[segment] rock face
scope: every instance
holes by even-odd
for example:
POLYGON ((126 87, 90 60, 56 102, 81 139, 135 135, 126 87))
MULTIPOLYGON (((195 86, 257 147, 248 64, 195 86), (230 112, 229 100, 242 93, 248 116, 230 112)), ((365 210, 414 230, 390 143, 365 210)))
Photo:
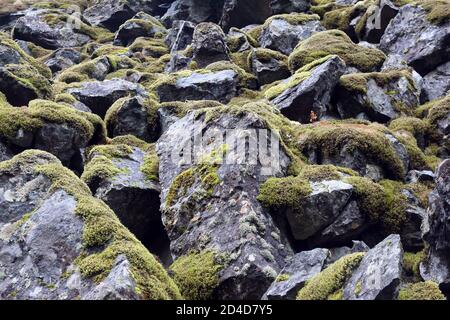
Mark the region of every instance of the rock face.
POLYGON ((279 14, 295 12, 307 12, 311 5, 309 0, 272 0, 271 3, 271 7, 274 14, 279 14))
POLYGON ((202 68, 212 63, 223 60, 229 60, 229 50, 226 43, 225 35, 219 26, 211 23, 202 23, 196 26, 194 31, 192 45, 194 61, 198 64, 198 67, 202 68))
MULTIPOLYGON (((359 34, 360 39, 372 43, 379 43, 381 38, 383 35, 391 20, 398 14, 399 8, 394 5, 391 1, 387 0, 382 0, 377 4, 372 6, 367 10, 365 14, 366 16, 364 25, 360 27, 359 34)), ((361 17, 360 19, 365 19, 361 17)), ((360 22, 358 20, 357 24, 360 22)))
MULTIPOLYGON (((240 154, 233 151, 229 156, 229 164, 202 163, 194 165, 187 163, 180 167, 172 158, 174 141, 186 143, 185 147, 189 148, 190 138, 186 132, 208 132, 212 134, 224 134, 224 130, 228 129, 227 141, 232 142, 243 130, 266 129, 257 115, 250 112, 237 117, 226 113, 206 123, 203 116, 195 117, 192 113, 173 124, 158 142, 158 153, 160 160, 160 176, 162 191, 162 202, 163 220, 171 240, 171 248, 174 258, 188 253, 192 250, 211 250, 226 256, 227 263, 220 272, 217 285, 214 289, 213 296, 222 299, 259 299, 266 291, 284 264, 284 259, 291 254, 290 248, 283 243, 279 236, 279 231, 269 215, 256 200, 259 181, 266 179, 264 174, 281 175, 286 169, 289 159, 281 149, 279 155, 279 168, 274 167, 274 172, 265 172, 259 160, 256 165, 239 165, 240 154)), ((204 140, 204 156, 212 156, 224 149, 220 140, 204 140)), ((230 151, 235 149, 230 143, 230 151)))
MULTIPOLYGON (((88 226, 86 213, 80 212, 80 201, 95 201, 84 189, 78 190, 78 196, 84 194, 85 199, 71 195, 66 191, 71 185, 86 188, 71 172, 63 168, 57 159, 46 153, 27 152, 8 162, 3 162, 0 171, 0 205, 2 212, 0 223, 0 256, 2 275, 2 281, 0 287, 0 296, 4 299, 138 299, 144 295, 136 293, 139 285, 133 275, 133 263, 127 257, 132 251, 123 246, 123 252, 114 254, 111 261, 112 265, 99 282, 94 282, 84 269, 82 261, 79 265, 75 261, 83 252, 88 254, 95 246, 86 246, 83 234, 88 226), (57 179, 65 176, 73 181, 60 182, 51 179, 57 179), (50 188, 53 183, 59 183, 56 189, 50 188)), ((157 261, 144 251, 141 258, 149 259, 162 274, 146 274, 155 277, 155 284, 162 285, 167 296, 177 297, 177 293, 172 282, 157 261)), ((97 212, 111 224, 115 223, 117 227, 113 233, 126 232, 124 240, 130 245, 140 246, 122 225, 115 220, 114 216, 104 204, 96 202, 104 208, 97 212)), ((102 251, 100 242, 95 245, 102 251)), ((147 293, 149 288, 142 287, 147 293)))
POLYGON ((427 12, 420 6, 406 5, 401 8, 397 16, 394 18, 386 29, 380 43, 380 48, 387 53, 394 53, 403 55, 408 63, 418 72, 423 75, 433 70, 442 63, 449 53, 448 43, 450 35, 450 22, 445 22, 441 24, 434 23, 427 20, 427 12))
POLYGON ((270 287, 265 294, 265 297, 269 300, 294 300, 298 291, 304 286, 305 282, 313 277, 322 271, 329 256, 330 252, 326 249, 314 249, 316 250, 301 252, 296 254, 280 273, 274 283, 270 287))
POLYGON ((345 62, 337 56, 334 56, 323 63, 309 71, 300 70, 293 78, 285 80, 289 87, 271 101, 284 115, 290 119, 305 123, 310 122, 310 117, 312 111, 320 118, 326 114, 329 109, 329 104, 334 87, 338 84, 339 79, 345 72, 345 62), (305 72, 309 72, 304 80, 293 86, 289 83, 295 82, 298 75, 305 72))
POLYGON ((390 300, 394 299, 398 293, 398 289, 400 282, 402 270, 403 250, 400 240, 400 236, 396 235, 391 235, 375 247, 366 253, 358 268, 354 272, 344 287, 344 299, 349 300, 390 300))
POLYGON ((96 81, 84 83, 78 88, 69 89, 67 92, 74 96, 78 100, 90 108, 92 112, 103 118, 111 105, 118 99, 129 95, 134 96, 138 95, 142 96, 146 95, 145 89, 140 85, 125 80, 117 79, 112 80, 96 81))
POLYGON ((287 57, 277 54, 279 52, 273 51, 268 51, 254 50, 252 53, 251 60, 250 64, 251 64, 252 73, 258 77, 258 81, 260 85, 270 84, 278 80, 285 79, 289 77, 290 73, 287 66, 287 57))
POLYGON ((216 100, 227 104, 233 97, 237 95, 237 74, 232 70, 224 70, 222 71, 203 74, 197 73, 193 73, 189 76, 176 79, 175 83, 164 83, 157 88, 158 95, 161 102, 174 101, 197 100, 205 99, 208 100, 216 100))
POLYGON ((226 30, 230 29, 231 27, 235 27, 239 28, 254 24, 260 24, 264 22, 272 13, 270 5, 271 0, 225 0, 224 3, 222 15, 220 22, 220 25, 226 30))

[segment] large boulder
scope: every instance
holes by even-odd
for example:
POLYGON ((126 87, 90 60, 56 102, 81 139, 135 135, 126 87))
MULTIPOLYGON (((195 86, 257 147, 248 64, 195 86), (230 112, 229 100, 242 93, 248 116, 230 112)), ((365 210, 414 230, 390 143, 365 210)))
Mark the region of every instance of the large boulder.
POLYGON ((66 91, 78 100, 87 106, 96 114, 103 118, 108 110, 114 102, 121 98, 128 96, 146 96, 146 92, 143 86, 121 79, 115 79, 111 80, 97 81, 79 83, 79 86, 69 89, 66 91))
POLYGON ((172 52, 180 51, 186 49, 191 43, 193 39, 194 30, 196 25, 190 21, 178 20, 174 22, 165 39, 165 42, 172 52))
POLYGON ((397 118, 401 115, 411 115, 420 103, 420 90, 417 89, 414 81, 411 72, 407 70, 393 70, 385 72, 364 74, 365 73, 357 73, 344 75, 340 80, 335 99, 338 111, 341 118, 354 118, 369 119, 376 122, 385 123, 397 118))
POLYGON ((403 251, 401 240, 399 235, 391 235, 372 249, 366 253, 359 266, 353 273, 349 280, 345 283, 343 294, 343 299, 348 300, 392 300, 396 298, 398 293, 402 273, 403 251))
POLYGON ((94 198, 85 184, 80 181, 70 170, 64 168, 56 158, 48 153, 37 151, 26 151, 9 161, 3 162, 0 167, 0 260, 2 279, 0 286, 0 298, 5 299, 67 300, 72 299, 181 299, 178 289, 160 264, 119 221, 110 208, 101 201, 94 198))
MULTIPOLYGON (((158 141, 157 149, 160 160, 160 174, 163 220, 171 242, 171 251, 175 259, 175 278, 185 285, 180 288, 182 292, 188 291, 190 297, 202 294, 203 299, 212 297, 222 299, 260 299, 266 291, 284 264, 291 251, 269 214, 256 199, 259 183, 271 175, 284 175, 290 162, 283 148, 266 153, 267 139, 272 139, 271 148, 275 148, 278 144, 264 120, 264 110, 271 110, 270 106, 262 104, 248 104, 240 114, 235 113, 232 107, 216 107, 197 112, 192 112, 172 125, 158 141), (246 162, 244 153, 240 150, 242 146, 242 135, 249 135, 253 147, 260 150, 260 160, 246 162), (202 265, 202 258, 211 261, 213 255, 219 266, 211 270, 205 270, 205 279, 200 270, 191 268, 193 278, 187 278, 190 273, 184 274, 182 267, 202 265), (194 153, 190 152, 192 145, 191 140, 200 134, 202 138, 200 144, 194 143, 194 153), (202 283, 211 277, 213 281, 208 287, 204 288, 202 283), (201 251, 197 256, 187 254, 201 251), (227 141, 225 148, 224 141, 225 129, 227 141), (221 162, 223 152, 227 153, 221 162), (194 290, 199 287, 200 293, 194 290)), ((257 152, 249 154, 258 158, 257 152)))
POLYGON ((226 42, 226 37, 223 31, 218 25, 211 23, 202 23, 197 25, 194 31, 192 43, 193 59, 199 68, 203 68, 212 63, 224 60, 230 60, 229 53, 229 49, 226 42))
POLYGON ((58 11, 37 10, 28 12, 25 16, 18 19, 12 32, 13 38, 31 42, 40 46, 48 49, 69 48, 82 46, 91 40, 95 31, 91 29, 79 19, 73 17, 66 13, 58 11), (73 23, 77 27, 72 27, 73 23))
POLYGON ((309 15, 301 13, 297 14, 291 14, 279 15, 271 17, 264 24, 259 40, 261 47, 275 50, 287 55, 291 53, 299 42, 308 38, 314 33, 325 30, 320 23, 320 17, 317 15, 309 15))
MULTIPOLYGON (((390 23, 381 39, 380 45, 380 49, 387 53, 395 53, 404 56, 407 63, 423 76, 432 71, 438 66, 445 62, 450 52, 448 44, 450 37, 450 22, 439 18, 439 15, 432 15, 430 12, 435 4, 434 2, 430 1, 425 4, 413 5, 411 4, 401 7, 399 13, 390 23)), ((443 8, 438 10, 445 10, 445 3, 443 8)))
POLYGON ((287 66, 287 57, 284 55, 274 50, 258 48, 253 50, 249 59, 250 68, 252 71, 252 73, 256 75, 261 86, 272 83, 279 80, 285 79, 291 75, 287 66))
POLYGON ((331 108, 330 103, 332 93, 340 78, 344 73, 346 69, 346 65, 342 59, 335 55, 314 62, 301 68, 291 77, 270 88, 265 94, 268 99, 289 119, 298 121, 304 123, 310 123, 312 111, 319 120, 328 114, 331 108))
POLYGON ((62 48, 64 49, 59 49, 50 54, 45 60, 45 65, 48 66, 53 73, 54 74, 58 73, 74 65, 81 63, 82 58, 82 54, 78 50, 71 48, 62 48))
POLYGON ((215 100, 224 103, 228 103, 233 97, 237 95, 238 75, 234 70, 224 70, 223 71, 202 73, 190 72, 189 75, 180 74, 171 75, 170 79, 157 84, 156 90, 161 102, 174 101, 199 100, 215 100))
POLYGON ((108 111, 105 117, 105 121, 109 137, 116 137, 130 134, 142 140, 149 142, 154 142, 159 138, 160 132, 160 127, 156 110, 158 107, 156 102, 149 99, 145 99, 139 96, 135 97, 128 97, 117 100, 108 111))
POLYGON ((225 31, 233 27, 241 28, 253 24, 260 24, 264 22, 272 13, 270 5, 271 0, 225 0, 224 3, 220 24, 225 31))
POLYGON ((175 0, 168 9, 166 13, 162 16, 161 20, 166 26, 170 28, 175 20, 184 20, 189 21, 195 23, 200 23, 208 21, 215 22, 219 21, 222 13, 223 5, 223 1, 209 0, 175 0))
POLYGON ((133 43, 136 38, 143 37, 150 37, 161 36, 165 35, 167 31, 163 25, 155 18, 143 12, 140 12, 131 19, 122 24, 115 35, 114 42, 115 45, 128 46, 133 43))
POLYGON ((46 151, 51 153, 60 159, 63 164, 77 170, 82 170, 83 152, 87 146, 104 141, 106 136, 104 125, 100 118, 94 115, 84 112, 79 111, 71 107, 44 100, 33 100, 28 108, 0 107, 0 116, 2 124, 0 131, 0 137, 10 145, 16 153, 26 149, 37 149, 46 151))

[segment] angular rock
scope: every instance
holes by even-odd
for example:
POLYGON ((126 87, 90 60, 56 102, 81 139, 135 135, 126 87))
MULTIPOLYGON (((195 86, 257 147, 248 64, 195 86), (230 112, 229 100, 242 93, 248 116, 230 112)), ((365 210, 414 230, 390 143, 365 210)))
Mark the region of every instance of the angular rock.
POLYGON ((392 3, 391 1, 387 0, 380 0, 377 4, 369 7, 365 14, 365 17, 360 19, 365 19, 364 24, 359 27, 358 38, 362 40, 366 41, 370 43, 379 43, 381 38, 383 35, 391 20, 398 14, 399 8, 392 3))
POLYGON ((345 72, 345 62, 337 56, 332 56, 320 65, 302 68, 293 76, 267 92, 265 96, 271 99, 271 103, 277 107, 283 114, 290 119, 305 123, 309 123, 311 119, 311 112, 314 112, 319 119, 326 115, 330 108, 330 101, 333 90, 338 83, 340 78, 345 72), (274 98, 270 92, 275 90, 274 98), (280 94, 275 95, 280 90, 280 94))
POLYGON ((160 132, 159 122, 150 102, 139 96, 135 97, 127 98, 117 101, 110 109, 105 119, 109 137, 116 137, 130 134, 142 140, 149 142, 154 142, 159 138, 160 132))
POLYGON ((13 153, 12 152, 6 144, 1 141, 0 142, 0 162, 3 161, 8 160, 13 157, 13 153))
POLYGON ((362 74, 358 73, 346 75, 341 78, 339 87, 337 90, 336 102, 339 115, 343 118, 355 118, 363 114, 373 121, 385 123, 405 113, 411 113, 420 103, 420 91, 416 89, 415 84, 409 71, 398 71, 396 70, 383 73, 378 73, 362 74))
POLYGON ((304 200, 301 212, 288 210, 286 214, 293 235, 296 240, 305 240, 309 238, 332 223, 343 211, 352 195, 353 191, 352 185, 339 181, 322 181, 310 183, 312 191, 308 197, 304 200))
POLYGON ((159 21, 153 17, 143 12, 140 12, 131 19, 122 24, 115 35, 114 42, 115 45, 128 46, 137 38, 142 37, 153 37, 158 34, 164 35, 167 31, 163 25, 159 21))
POLYGON ((5 299, 58 300, 83 299, 142 299, 148 297, 156 299, 181 297, 175 285, 158 262, 132 235, 125 227, 118 222, 113 213, 104 203, 92 197, 83 183, 70 171, 64 168, 56 158, 45 152, 27 151, 7 162, 3 162, 0 171, 0 206, 2 214, 0 218, 0 267, 2 278, 0 285, 0 298, 5 299), (95 254, 107 253, 112 261, 112 266, 107 268, 100 266, 95 254), (94 280, 95 273, 90 272, 90 266, 99 267, 104 274, 94 280), (144 278, 134 278, 136 267, 144 278), (151 287, 157 285, 159 294, 155 294, 151 287), (90 212, 93 205, 96 209, 94 215, 90 212), (142 279, 151 280, 147 285, 142 279), (148 261, 138 265, 136 261, 148 261), (137 254, 138 260, 130 258, 137 254), (120 246, 121 250, 115 250, 115 246, 120 246), (58 187, 51 189, 52 183, 58 187), (89 234, 95 238, 87 238, 89 234))
POLYGON ((290 262, 286 265, 264 295, 264 298, 268 300, 295 300, 298 291, 304 286, 307 281, 322 271, 330 254, 329 249, 315 249, 310 251, 304 251, 294 255, 290 262))
POLYGON ((142 86, 125 80, 117 79, 112 80, 85 82, 78 87, 66 90, 67 92, 74 96, 78 100, 87 106, 96 114, 103 118, 110 107, 114 102, 120 98, 127 96, 146 96, 146 91, 142 86))
POLYGON ((183 50, 192 43, 195 28, 195 24, 189 21, 178 20, 173 23, 172 27, 169 32, 165 39, 165 42, 172 52, 180 51, 183 50))
POLYGON ((294 15, 284 15, 272 17, 265 23, 259 39, 261 47, 278 51, 288 56, 292 52, 299 42, 308 38, 314 33, 325 30, 321 25, 319 20, 319 16, 315 15, 297 14, 301 17, 294 15))
POLYGON ((351 277, 344 286, 343 299, 348 300, 391 300, 395 299, 398 293, 402 273, 403 251, 400 235, 391 235, 372 249, 366 253, 358 268, 354 271, 351 277))
POLYGON ((125 21, 132 18, 136 14, 142 11, 152 15, 160 13, 158 6, 164 1, 158 0, 130 0, 117 2, 113 0, 97 0, 83 12, 83 18, 91 24, 91 25, 104 27, 112 31, 116 31, 125 21))
POLYGON ((74 65, 81 63, 82 58, 81 54, 78 50, 70 48, 66 48, 62 49, 59 49, 53 52, 45 61, 45 65, 47 65, 54 74, 64 70, 74 65))
POLYGON ((407 63, 423 76, 432 71, 441 64, 446 62, 446 57, 450 54, 450 50, 448 44, 450 36, 450 22, 445 22, 438 24, 429 21, 427 17, 427 13, 420 5, 416 6, 410 4, 401 7, 399 12, 386 29, 380 43, 380 49, 389 54, 394 53, 402 55, 406 59, 407 63))
MULTIPOLYGON (((233 112, 221 114, 216 118, 205 123, 204 116, 192 112, 172 125, 158 141, 157 149, 160 160, 160 178, 162 190, 162 207, 164 224, 171 240, 172 255, 177 258, 194 250, 209 250, 229 257, 228 262, 219 272, 217 285, 213 290, 212 297, 220 299, 260 299, 266 291, 284 264, 284 259, 290 255, 290 249, 285 243, 267 211, 260 204, 256 199, 259 183, 271 175, 283 175, 290 160, 282 149, 274 155, 280 165, 264 169, 261 163, 251 164, 239 160, 242 156, 241 152, 236 152, 233 141, 243 134, 242 130, 269 129, 258 115, 251 112, 245 112, 236 117, 233 112), (181 150, 189 151, 191 138, 198 132, 205 133, 201 154, 194 153, 195 162, 173 158, 181 150), (206 138, 211 135, 223 135, 226 128, 229 151, 227 164, 210 164, 200 161, 204 157, 213 156, 223 149, 223 140, 206 138)), ((266 107, 254 105, 255 110, 266 107)), ((246 110, 250 110, 253 105, 249 104, 246 110)), ((185 152, 183 157, 189 155, 185 152)))
POLYGON ((203 74, 193 72, 190 76, 177 78, 175 83, 164 83, 157 88, 157 93, 161 102, 174 101, 199 100, 215 100, 224 103, 228 103, 233 97, 237 95, 237 74, 232 70, 224 70, 222 71, 203 74))
POLYGON ((193 56, 193 60, 197 62, 198 68, 203 68, 212 63, 224 60, 230 60, 229 54, 229 50, 226 43, 226 37, 223 31, 218 25, 211 23, 202 23, 197 25, 194 31, 192 44, 193 56))
POLYGON ((250 63, 253 75, 254 74, 258 77, 258 81, 261 86, 263 85, 272 83, 278 80, 284 79, 290 76, 289 70, 287 66, 287 57, 278 53, 278 52, 270 50, 263 50, 257 49, 252 52, 250 63))
POLYGON ((211 0, 175 0, 168 9, 166 13, 162 16, 161 20, 167 27, 171 27, 174 21, 179 20, 183 20, 190 21, 194 23, 200 23, 208 21, 215 22, 219 21, 222 13, 223 5, 223 1, 211 0))
POLYGON ((423 88, 425 100, 430 101, 441 98, 445 97, 450 90, 450 62, 446 62, 438 67, 433 71, 424 76, 423 81, 423 88))
POLYGON ((422 182, 420 183, 427 182, 434 182, 435 178, 435 174, 431 171, 427 170, 418 171, 420 170, 411 170, 408 174, 406 178, 407 183, 413 183, 422 182))
POLYGON ((63 13, 52 13, 45 11, 39 10, 37 11, 30 11, 25 16, 18 19, 12 32, 13 38, 31 42, 47 49, 71 48, 82 46, 91 40, 91 38, 88 34, 82 33, 82 29, 68 27, 66 22, 61 19, 67 19, 68 15, 63 13), (45 22, 51 19, 52 23, 45 22))

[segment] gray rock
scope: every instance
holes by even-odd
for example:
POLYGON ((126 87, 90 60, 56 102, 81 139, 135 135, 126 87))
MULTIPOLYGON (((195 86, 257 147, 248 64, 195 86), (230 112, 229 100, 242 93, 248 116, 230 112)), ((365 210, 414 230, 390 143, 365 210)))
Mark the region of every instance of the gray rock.
POLYGON ((370 249, 364 242, 360 241, 352 241, 352 247, 343 247, 333 248, 329 249, 329 256, 324 267, 324 269, 330 265, 337 261, 343 257, 349 254, 360 252, 366 252, 370 250, 370 249))
POLYGON ((418 170, 412 170, 410 171, 409 171, 407 176, 406 179, 407 183, 428 182, 434 182, 435 178, 435 174, 431 171, 425 170, 420 171, 418 170))
MULTIPOLYGON (((31 42, 47 49, 71 48, 83 46, 92 39, 87 34, 81 33, 81 30, 67 26, 66 22, 62 21, 58 21, 51 25, 46 22, 44 15, 50 13, 45 10, 38 10, 36 11, 29 11, 25 16, 18 19, 12 32, 13 38, 31 42)), ((52 13, 56 15, 63 14, 65 13, 52 13)))
POLYGON ((149 107, 146 102, 142 97, 138 96, 136 97, 128 98, 122 102, 118 109, 114 110, 114 114, 108 119, 106 124, 109 138, 131 134, 142 140, 149 142, 154 142, 159 138, 160 130, 158 119, 155 119, 154 123, 149 122, 149 107))
POLYGON ((84 82, 78 87, 67 90, 67 92, 73 95, 78 100, 87 106, 96 114, 103 118, 111 105, 120 98, 127 96, 146 96, 147 94, 145 90, 141 85, 120 79, 115 79, 111 80, 86 82, 84 82))
POLYGON ((193 60, 197 62, 198 68, 203 68, 212 63, 224 60, 230 60, 229 54, 229 50, 226 43, 226 37, 223 31, 218 25, 211 23, 202 23, 197 25, 194 31, 192 44, 193 56, 193 60))
POLYGON ((165 14, 161 18, 162 22, 168 27, 171 27, 174 21, 179 20, 183 20, 190 21, 194 23, 199 23, 209 21, 218 22, 221 16, 223 5, 215 0, 175 0, 171 5, 165 14))
POLYGON ((238 75, 232 70, 223 70, 223 71, 208 73, 207 74, 193 73, 190 76, 178 78, 174 84, 168 83, 163 84, 156 89, 161 102, 195 100, 215 100, 224 103, 228 103, 237 93, 238 75))
POLYGON ((12 152, 6 144, 0 140, 0 162, 3 161, 7 160, 11 158, 12 158, 13 154, 12 152))
POLYGON ((344 286, 343 298, 346 300, 394 300, 397 296, 402 272, 403 250, 400 237, 399 235, 391 235, 372 249, 366 253, 358 268, 354 272, 344 286))
POLYGON ((169 30, 168 34, 165 39, 166 44, 170 48, 171 52, 174 52, 183 50, 192 43, 195 28, 195 24, 189 21, 177 20, 172 24, 172 28, 169 30))
POLYGON ((246 130, 267 129, 264 121, 254 113, 246 112, 238 116, 226 113, 221 114, 218 118, 205 122, 203 115, 197 115, 193 112, 172 125, 158 141, 157 148, 160 161, 160 178, 162 190, 161 197, 164 224, 171 240, 171 251, 175 258, 194 250, 212 250, 228 257, 228 264, 220 271, 218 284, 213 293, 214 298, 225 299, 260 299, 267 290, 291 253, 291 249, 282 238, 270 215, 257 200, 259 184, 272 175, 277 176, 284 175, 289 161, 283 149, 279 150, 278 159, 279 167, 264 168, 259 162, 255 163, 239 161, 243 155, 236 151, 233 143, 246 130), (225 134, 227 128, 227 139, 230 152, 227 156, 227 162, 212 169, 217 175, 218 180, 210 185, 203 180, 205 173, 198 162, 204 156, 212 154, 214 150, 222 150, 223 142, 219 139, 208 139, 209 135, 225 134), (200 154, 193 153, 194 158, 189 160, 188 154, 191 138, 199 132, 204 132, 203 148, 200 154), (180 174, 186 175, 189 168, 195 171, 194 180, 178 185, 175 180, 180 179, 180 174), (182 150, 185 150, 183 160, 172 157, 182 150))
POLYGON ((424 82, 423 86, 424 94, 426 100, 431 101, 437 99, 442 98, 447 95, 450 89, 450 62, 446 62, 438 67, 433 71, 424 76, 423 80, 424 82))
POLYGON ((115 35, 114 42, 113 40, 114 45, 124 46, 128 46, 134 42, 134 40, 140 37, 153 37, 157 34, 166 34, 167 30, 161 25, 154 23, 156 19, 149 15, 143 12, 140 12, 131 18, 133 19, 128 20, 121 25, 117 31, 115 35))
POLYGON ((276 280, 272 284, 264 295, 264 298, 268 300, 295 300, 297 293, 305 284, 308 280, 312 278, 323 270, 326 261, 331 253, 326 249, 315 249, 311 251, 304 251, 294 255, 292 259, 283 269, 276 280))
POLYGON ((368 17, 363 27, 358 36, 362 40, 368 41, 370 43, 379 43, 381 38, 390 22, 397 14, 399 10, 391 1, 387 0, 382 0, 375 5, 371 5, 366 12, 368 17))
POLYGON ((402 194, 406 196, 408 204, 406 210, 406 218, 404 223, 402 226, 400 235, 401 237, 403 246, 405 250, 417 252, 423 249, 424 244, 422 236, 423 234, 422 227, 426 218, 426 209, 422 207, 422 205, 415 195, 410 191, 406 189, 402 190, 402 194))
POLYGON ((275 58, 274 56, 269 59, 263 59, 257 55, 257 53, 253 50, 251 58, 251 65, 252 73, 256 75, 258 79, 259 84, 261 85, 269 84, 279 80, 287 78, 290 76, 290 72, 288 68, 286 63, 275 58))
POLYGON ((45 59, 45 65, 47 65, 54 74, 64 70, 72 66, 81 62, 81 54, 78 50, 71 48, 62 48, 64 49, 59 49, 53 52, 49 57, 45 59))
MULTIPOLYGON (((383 85, 376 81, 376 75, 372 76, 368 75, 368 79, 366 83, 366 91, 362 92, 340 85, 337 91, 337 107, 339 114, 342 118, 353 118, 362 113, 366 113, 370 120, 378 122, 385 123, 400 116, 403 109, 412 110, 416 108, 420 103, 420 91, 413 87, 408 78, 404 76, 392 76, 388 83, 383 85)), ((381 72, 380 76, 384 76, 381 72)), ((358 77, 358 74, 353 75, 358 77)))
POLYGON ((299 42, 308 38, 313 34, 325 30, 321 25, 319 19, 305 22, 295 25, 291 24, 287 20, 280 18, 274 18, 262 30, 259 40, 261 47, 279 51, 286 55, 290 54, 299 42))
MULTIPOLYGON (((337 56, 333 56, 320 65, 311 70, 311 75, 297 85, 291 88, 286 90, 272 100, 271 103, 277 107, 283 114, 290 119, 309 124, 311 111, 315 112, 319 119, 328 113, 332 91, 338 83, 340 77, 345 73, 345 64, 343 60, 337 56)), ((287 79, 286 82, 292 81, 287 79)))
POLYGON ((305 240, 315 235, 323 229, 333 223, 343 211, 350 199, 353 193, 353 186, 344 182, 336 180, 328 181, 314 182, 310 183, 313 192, 304 200, 301 210, 287 210, 286 214, 293 237, 297 240, 305 240))
POLYGON ((442 24, 438 25, 431 23, 427 20, 426 11, 419 6, 409 5, 402 6, 399 12, 386 29, 380 43, 380 49, 389 54, 394 53, 402 55, 413 68, 422 75, 424 75, 434 70, 436 67, 445 62, 450 52, 448 44, 450 33, 450 22, 446 22, 442 24))
POLYGON ((120 1, 120 2, 113 0, 95 0, 93 4, 83 11, 83 18, 91 24, 91 25, 104 27, 114 32, 127 20, 132 18, 137 13, 142 11, 152 15, 158 13, 158 6, 164 1, 158 0, 134 0, 120 1))
POLYGON ((271 4, 270 4, 274 15, 275 14, 281 14, 295 12, 306 12, 310 9, 311 4, 309 0, 271 0, 271 4))

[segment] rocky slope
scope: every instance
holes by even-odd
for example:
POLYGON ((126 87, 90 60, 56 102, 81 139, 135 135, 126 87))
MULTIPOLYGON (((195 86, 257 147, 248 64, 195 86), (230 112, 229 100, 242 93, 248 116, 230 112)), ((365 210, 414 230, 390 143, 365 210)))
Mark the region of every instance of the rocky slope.
POLYGON ((0 19, 0 299, 179 299, 386 300, 445 299, 450 296, 450 2, 446 0, 218 0, 89 0, 21 1, 1 0, 0 19))

